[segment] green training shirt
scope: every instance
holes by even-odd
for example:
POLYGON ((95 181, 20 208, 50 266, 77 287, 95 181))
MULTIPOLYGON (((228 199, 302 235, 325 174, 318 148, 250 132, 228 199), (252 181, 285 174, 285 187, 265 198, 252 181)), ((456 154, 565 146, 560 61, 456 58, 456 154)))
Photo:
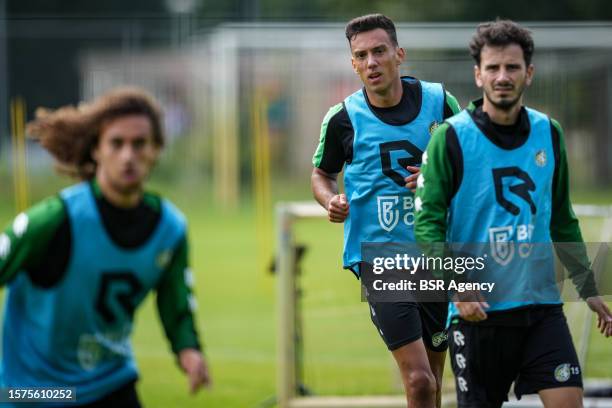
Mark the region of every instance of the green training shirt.
MULTIPOLYGON (((447 210, 454 195, 460 186, 463 175, 463 166, 462 153, 453 127, 445 122, 433 134, 427 149, 427 163, 423 163, 421 169, 424 179, 436 181, 427 183, 427 188, 418 187, 416 195, 420 201, 421 210, 416 212, 415 234, 418 243, 442 243, 446 241, 447 219, 447 210)), ((551 119, 553 139, 556 154, 552 196, 552 213, 550 225, 550 233, 553 242, 564 242, 579 243, 583 242, 578 220, 573 211, 569 196, 569 176, 566 150, 562 128, 556 120, 551 119)), ((473 116, 479 123, 479 129, 484 129, 487 137, 500 146, 508 148, 522 144, 522 139, 528 136, 529 125, 526 112, 523 108, 516 124, 508 126, 501 126, 493 123, 481 107, 483 99, 470 103, 467 109, 473 111, 473 116)), ((580 248, 580 254, 558 254, 568 269, 570 276, 585 276, 584 270, 590 268, 586 253, 580 248)), ((588 274, 588 282, 580 282, 579 289, 582 298, 597 295, 592 274, 588 274)), ((431 256, 443 256, 439 252, 431 256)), ((441 245, 429 248, 441 248, 441 245)))

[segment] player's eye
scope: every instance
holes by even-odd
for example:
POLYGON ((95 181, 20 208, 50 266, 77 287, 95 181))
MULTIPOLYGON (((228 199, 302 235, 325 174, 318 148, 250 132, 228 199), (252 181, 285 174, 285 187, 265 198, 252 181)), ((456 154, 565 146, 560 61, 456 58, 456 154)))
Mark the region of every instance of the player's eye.
POLYGON ((112 148, 116 150, 121 148, 123 144, 122 139, 118 138, 113 138, 115 139, 111 139, 110 143, 112 148))
POLYGON ((144 148, 146 144, 146 142, 145 138, 139 138, 133 141, 133 148, 136 150, 140 150, 144 148))

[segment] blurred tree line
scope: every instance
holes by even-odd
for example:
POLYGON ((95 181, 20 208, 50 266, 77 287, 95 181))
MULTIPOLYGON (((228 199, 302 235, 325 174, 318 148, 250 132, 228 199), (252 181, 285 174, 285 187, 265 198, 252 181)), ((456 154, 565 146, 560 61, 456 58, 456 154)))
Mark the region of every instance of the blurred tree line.
MULTIPOLYGON (((518 0, 502 2, 486 0, 337 0, 293 0, 112 0, 96 1, 74 0, 0 0, 0 83, 0 127, 8 123, 8 104, 13 97, 20 96, 41 106, 55 107, 64 104, 78 102, 80 90, 79 55, 85 49, 117 49, 127 53, 144 49, 149 46, 172 46, 173 31, 178 18, 189 18, 191 31, 209 28, 223 21, 312 21, 345 22, 356 16, 373 12, 380 12, 388 15, 396 21, 452 21, 481 21, 501 17, 514 19, 519 21, 612 20, 612 0, 518 0)), ((36 106, 28 104, 28 115, 30 118, 36 106)), ((8 135, 7 128, 0 130, 0 134, 8 135)))
POLYGON ((308 1, 266 0, 227 0, 222 2, 215 0, 201 0, 197 6, 197 14, 202 18, 245 20, 258 19, 268 20, 277 19, 289 20, 346 21, 358 15, 379 12, 387 15, 396 21, 420 21, 424 22, 437 21, 481 21, 501 17, 524 21, 612 20, 612 3, 608 0, 521 0, 507 1, 475 0, 439 0, 435 1, 425 0, 312 0, 308 1))
POLYGON ((129 0, 106 0, 102 2, 96 2, 81 0, 6 0, 8 16, 62 16, 66 17, 87 16, 112 17, 134 17, 161 16, 169 14, 173 8, 180 7, 192 8, 197 16, 211 22, 228 19, 233 20, 274 19, 343 21, 358 15, 375 12, 385 13, 397 21, 477 21, 500 17, 526 21, 608 20, 612 18, 612 3, 608 0, 516 0, 512 1, 468 0, 338 0, 334 1, 324 0, 223 0, 129 0))

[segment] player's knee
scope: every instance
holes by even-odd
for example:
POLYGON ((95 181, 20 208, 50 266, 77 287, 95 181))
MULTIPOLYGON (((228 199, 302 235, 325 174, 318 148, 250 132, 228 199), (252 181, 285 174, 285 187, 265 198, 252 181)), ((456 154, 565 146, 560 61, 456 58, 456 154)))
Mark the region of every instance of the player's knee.
POLYGON ((432 373, 425 370, 413 370, 407 374, 407 390, 410 395, 414 397, 421 398, 426 397, 431 395, 435 395, 437 388, 436 380, 432 373))

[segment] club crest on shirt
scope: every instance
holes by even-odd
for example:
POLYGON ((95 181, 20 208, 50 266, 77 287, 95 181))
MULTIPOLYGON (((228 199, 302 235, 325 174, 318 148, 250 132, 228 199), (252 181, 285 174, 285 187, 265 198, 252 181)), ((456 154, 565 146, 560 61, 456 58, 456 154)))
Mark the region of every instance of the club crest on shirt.
POLYGON ((547 159, 546 154, 544 150, 540 150, 536 153, 535 157, 535 161, 537 166, 539 167, 543 167, 546 165, 547 159))
POLYGON ((434 132, 440 125, 437 121, 434 120, 429 126, 429 131, 430 137, 434 132))

